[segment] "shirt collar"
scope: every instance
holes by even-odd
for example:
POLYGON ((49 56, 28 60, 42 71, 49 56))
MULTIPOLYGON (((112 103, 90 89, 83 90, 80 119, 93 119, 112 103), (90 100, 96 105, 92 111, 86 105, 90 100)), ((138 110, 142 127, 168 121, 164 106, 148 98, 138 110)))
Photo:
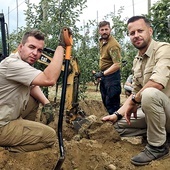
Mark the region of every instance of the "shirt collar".
POLYGON ((148 57, 152 56, 154 45, 155 41, 152 39, 150 44, 147 50, 144 55, 148 56, 148 57))
POLYGON ((145 57, 149 57, 152 56, 154 45, 155 41, 152 39, 150 44, 147 50, 142 56, 140 54, 139 56, 139 51, 136 57, 137 59, 142 60, 144 56, 145 57))

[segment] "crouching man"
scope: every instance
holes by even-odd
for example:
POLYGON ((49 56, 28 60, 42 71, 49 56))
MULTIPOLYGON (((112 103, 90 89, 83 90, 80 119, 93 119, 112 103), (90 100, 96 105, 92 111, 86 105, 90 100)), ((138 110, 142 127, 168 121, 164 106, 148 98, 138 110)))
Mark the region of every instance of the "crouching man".
POLYGON ((143 135, 146 133, 148 143, 143 151, 131 159, 131 163, 135 165, 144 165, 148 164, 153 160, 159 159, 167 156, 169 152, 169 148, 166 141, 167 139, 167 133, 170 133, 170 44, 163 42, 157 42, 152 39, 152 35, 153 31, 150 24, 149 20, 142 16, 134 16, 129 19, 127 24, 129 37, 133 45, 138 49, 138 53, 135 58, 133 64, 133 90, 131 95, 127 99, 121 108, 112 115, 103 117, 102 120, 105 121, 113 121, 115 127, 121 136, 132 136, 143 135))
MULTIPOLYGON (((40 57, 42 53, 45 43, 45 38, 43 33, 37 30, 32 30, 25 33, 19 45, 16 53, 12 53, 9 57, 5 58, 0 64, 0 131, 0 146, 4 147, 10 151, 17 152, 23 152, 34 151, 42 149, 47 147, 51 147, 56 141, 57 138, 55 130, 48 126, 44 124, 34 121, 36 116, 38 105, 40 102, 45 108, 51 105, 49 101, 41 91, 40 86, 50 86, 55 85, 60 74, 63 61, 64 52, 65 44, 63 37, 63 33, 61 30, 59 41, 59 45, 56 49, 54 56, 51 62, 44 71, 38 70, 32 66, 40 57)), ((48 123, 53 119, 53 115, 48 112, 48 123)))

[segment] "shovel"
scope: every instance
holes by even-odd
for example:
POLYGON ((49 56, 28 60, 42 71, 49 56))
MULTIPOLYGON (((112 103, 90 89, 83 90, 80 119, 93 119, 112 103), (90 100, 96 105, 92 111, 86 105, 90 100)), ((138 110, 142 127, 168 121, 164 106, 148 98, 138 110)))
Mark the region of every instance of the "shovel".
POLYGON ((58 137, 60 153, 60 157, 54 169, 55 170, 60 170, 65 159, 65 154, 63 141, 62 132, 63 119, 64 113, 65 98, 66 94, 67 83, 67 79, 68 75, 69 67, 71 53, 72 43, 73 45, 72 35, 69 35, 68 29, 66 28, 64 28, 63 32, 65 44, 66 44, 65 61, 64 69, 63 82, 61 97, 60 104, 59 116, 58 123, 58 137))

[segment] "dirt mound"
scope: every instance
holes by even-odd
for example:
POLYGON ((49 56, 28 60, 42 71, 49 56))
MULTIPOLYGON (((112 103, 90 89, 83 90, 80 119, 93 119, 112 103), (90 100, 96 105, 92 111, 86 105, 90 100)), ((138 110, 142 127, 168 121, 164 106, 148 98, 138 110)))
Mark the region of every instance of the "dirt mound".
MULTIPOLYGON (((163 160, 158 161, 154 161, 149 165, 140 167, 136 167, 130 163, 131 157, 141 151, 145 145, 141 143, 137 144, 131 143, 126 140, 122 140, 118 134, 114 129, 112 123, 104 123, 100 121, 101 117, 107 114, 103 106, 101 101, 95 100, 89 100, 80 102, 80 106, 85 112, 89 118, 89 121, 81 127, 77 133, 72 126, 63 121, 63 135, 65 151, 65 160, 63 164, 63 170, 134 170, 132 169, 145 170, 147 169, 152 170, 166 170, 170 169, 170 163, 169 165, 170 158, 163 160)), ((25 153, 11 153, 4 149, 5 148, 0 148, 0 169, 5 170, 53 170, 59 158, 59 148, 58 143, 52 148, 46 149, 40 151, 25 153)), ((50 126, 57 129, 57 118, 50 126)))

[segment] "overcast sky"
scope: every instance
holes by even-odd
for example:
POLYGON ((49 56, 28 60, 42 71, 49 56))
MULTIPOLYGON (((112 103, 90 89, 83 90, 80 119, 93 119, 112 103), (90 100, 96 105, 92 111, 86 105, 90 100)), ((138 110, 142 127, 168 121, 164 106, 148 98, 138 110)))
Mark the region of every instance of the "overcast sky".
MULTIPOLYGON (((79 24, 81 25, 85 22, 89 20, 95 19, 99 21, 103 19, 105 15, 110 13, 111 12, 115 12, 117 15, 117 11, 121 8, 119 7, 124 6, 124 10, 122 14, 122 17, 130 17, 134 15, 132 14, 136 15, 147 14, 147 10, 148 10, 147 4, 148 0, 92 0, 87 0, 87 8, 83 10, 83 14, 81 16, 81 20, 79 24), (133 1, 134 1, 134 7, 133 5, 133 1)), ((18 9, 17 6, 17 0, 0 0, 0 12, 3 12, 5 16, 5 19, 9 26, 10 31, 17 28, 17 8, 18 10, 18 26, 24 26, 25 22, 25 17, 22 12, 26 9, 25 0, 18 0, 18 9), (8 14, 9 11, 9 16, 8 14)), ((30 0, 31 3, 39 2, 39 0, 30 0)), ((155 3, 155 2, 159 0, 151 0, 151 4, 155 3)))

